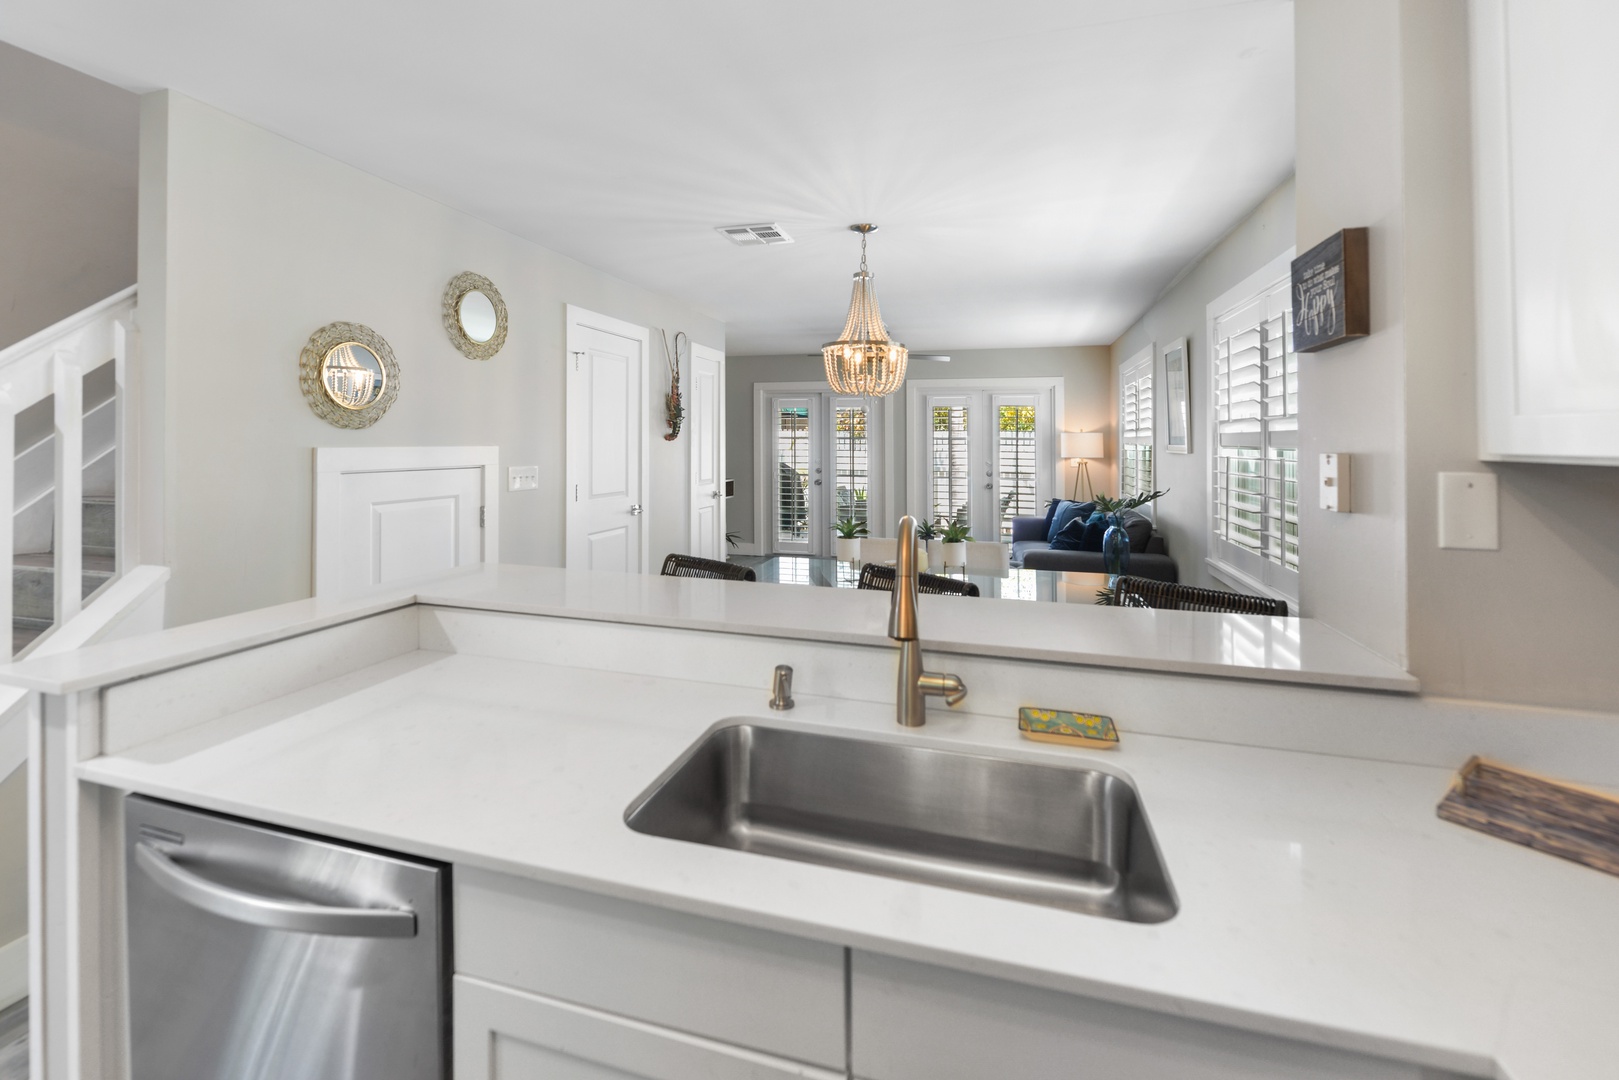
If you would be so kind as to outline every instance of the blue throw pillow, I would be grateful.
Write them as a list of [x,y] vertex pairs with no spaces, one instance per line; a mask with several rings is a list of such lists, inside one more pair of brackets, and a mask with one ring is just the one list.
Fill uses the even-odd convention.
[[1082,543],[1087,524],[1086,518],[1076,516],[1069,519],[1065,526],[1050,542],[1050,549],[1057,551],[1074,551],[1083,550]]
[[1076,519],[1083,521],[1089,518],[1094,510],[1094,502],[1078,503],[1064,500],[1060,502],[1053,514],[1047,533],[1047,541],[1054,546],[1056,538],[1069,523]]
[[1049,544],[1052,535],[1051,528],[1052,519],[1064,500],[1053,498],[1048,504],[1044,517],[1044,522],[1041,535],[1045,536]]
[[1109,525],[1106,514],[1096,510],[1086,519],[1081,537],[1079,550],[1095,552],[1101,552],[1103,547],[1103,538]]

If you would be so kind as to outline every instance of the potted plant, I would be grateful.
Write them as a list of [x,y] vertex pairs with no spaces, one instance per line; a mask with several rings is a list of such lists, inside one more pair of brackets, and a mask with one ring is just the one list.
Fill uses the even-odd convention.
[[919,521],[916,528],[916,533],[920,548],[925,552],[927,562],[943,567],[944,563],[944,555],[941,541],[938,537],[939,533],[939,528],[935,523],[926,521]]
[[835,553],[838,560],[848,562],[858,562],[860,558],[860,538],[867,534],[866,522],[851,517],[838,520],[834,527],[837,537],[835,544]]
[[1116,576],[1128,573],[1130,551],[1128,538],[1120,516],[1124,512],[1149,503],[1166,494],[1168,490],[1148,492],[1138,492],[1135,496],[1115,498],[1099,495],[1095,497],[1096,509],[1091,519],[1100,513],[1107,525],[1102,542],[1102,550],[1105,573]]
[[969,527],[958,520],[941,522],[942,527],[940,534],[943,564],[946,569],[955,566],[964,568],[966,564],[966,545],[973,540]]

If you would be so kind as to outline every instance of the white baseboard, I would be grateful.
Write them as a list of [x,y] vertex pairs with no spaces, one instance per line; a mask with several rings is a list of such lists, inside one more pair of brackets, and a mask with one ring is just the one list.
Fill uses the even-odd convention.
[[24,935],[0,948],[0,1011],[29,995],[28,960],[28,936]]

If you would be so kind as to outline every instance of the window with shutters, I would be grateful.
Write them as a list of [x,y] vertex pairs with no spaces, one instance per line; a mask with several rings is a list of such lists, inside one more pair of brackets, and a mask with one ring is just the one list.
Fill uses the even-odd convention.
[[1126,497],[1153,490],[1154,397],[1153,384],[1153,350],[1150,346],[1140,354],[1124,362],[1119,371],[1120,394],[1119,415],[1119,494]]
[[1212,541],[1211,556],[1216,573],[1224,569],[1237,585],[1258,586],[1297,600],[1300,559],[1298,500],[1299,392],[1298,360],[1291,343],[1290,279],[1283,275],[1234,300],[1229,295],[1210,307],[1210,346],[1213,449],[1211,517]]

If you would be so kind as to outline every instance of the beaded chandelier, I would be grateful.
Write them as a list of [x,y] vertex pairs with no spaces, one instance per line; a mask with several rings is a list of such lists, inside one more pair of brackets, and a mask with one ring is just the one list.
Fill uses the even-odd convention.
[[857,224],[849,227],[862,234],[860,268],[854,275],[854,284],[847,320],[839,339],[822,347],[827,379],[832,389],[841,394],[878,397],[892,394],[900,388],[906,375],[908,351],[904,345],[889,340],[878,307],[873,276],[866,267],[866,237],[878,227],[871,224]]

